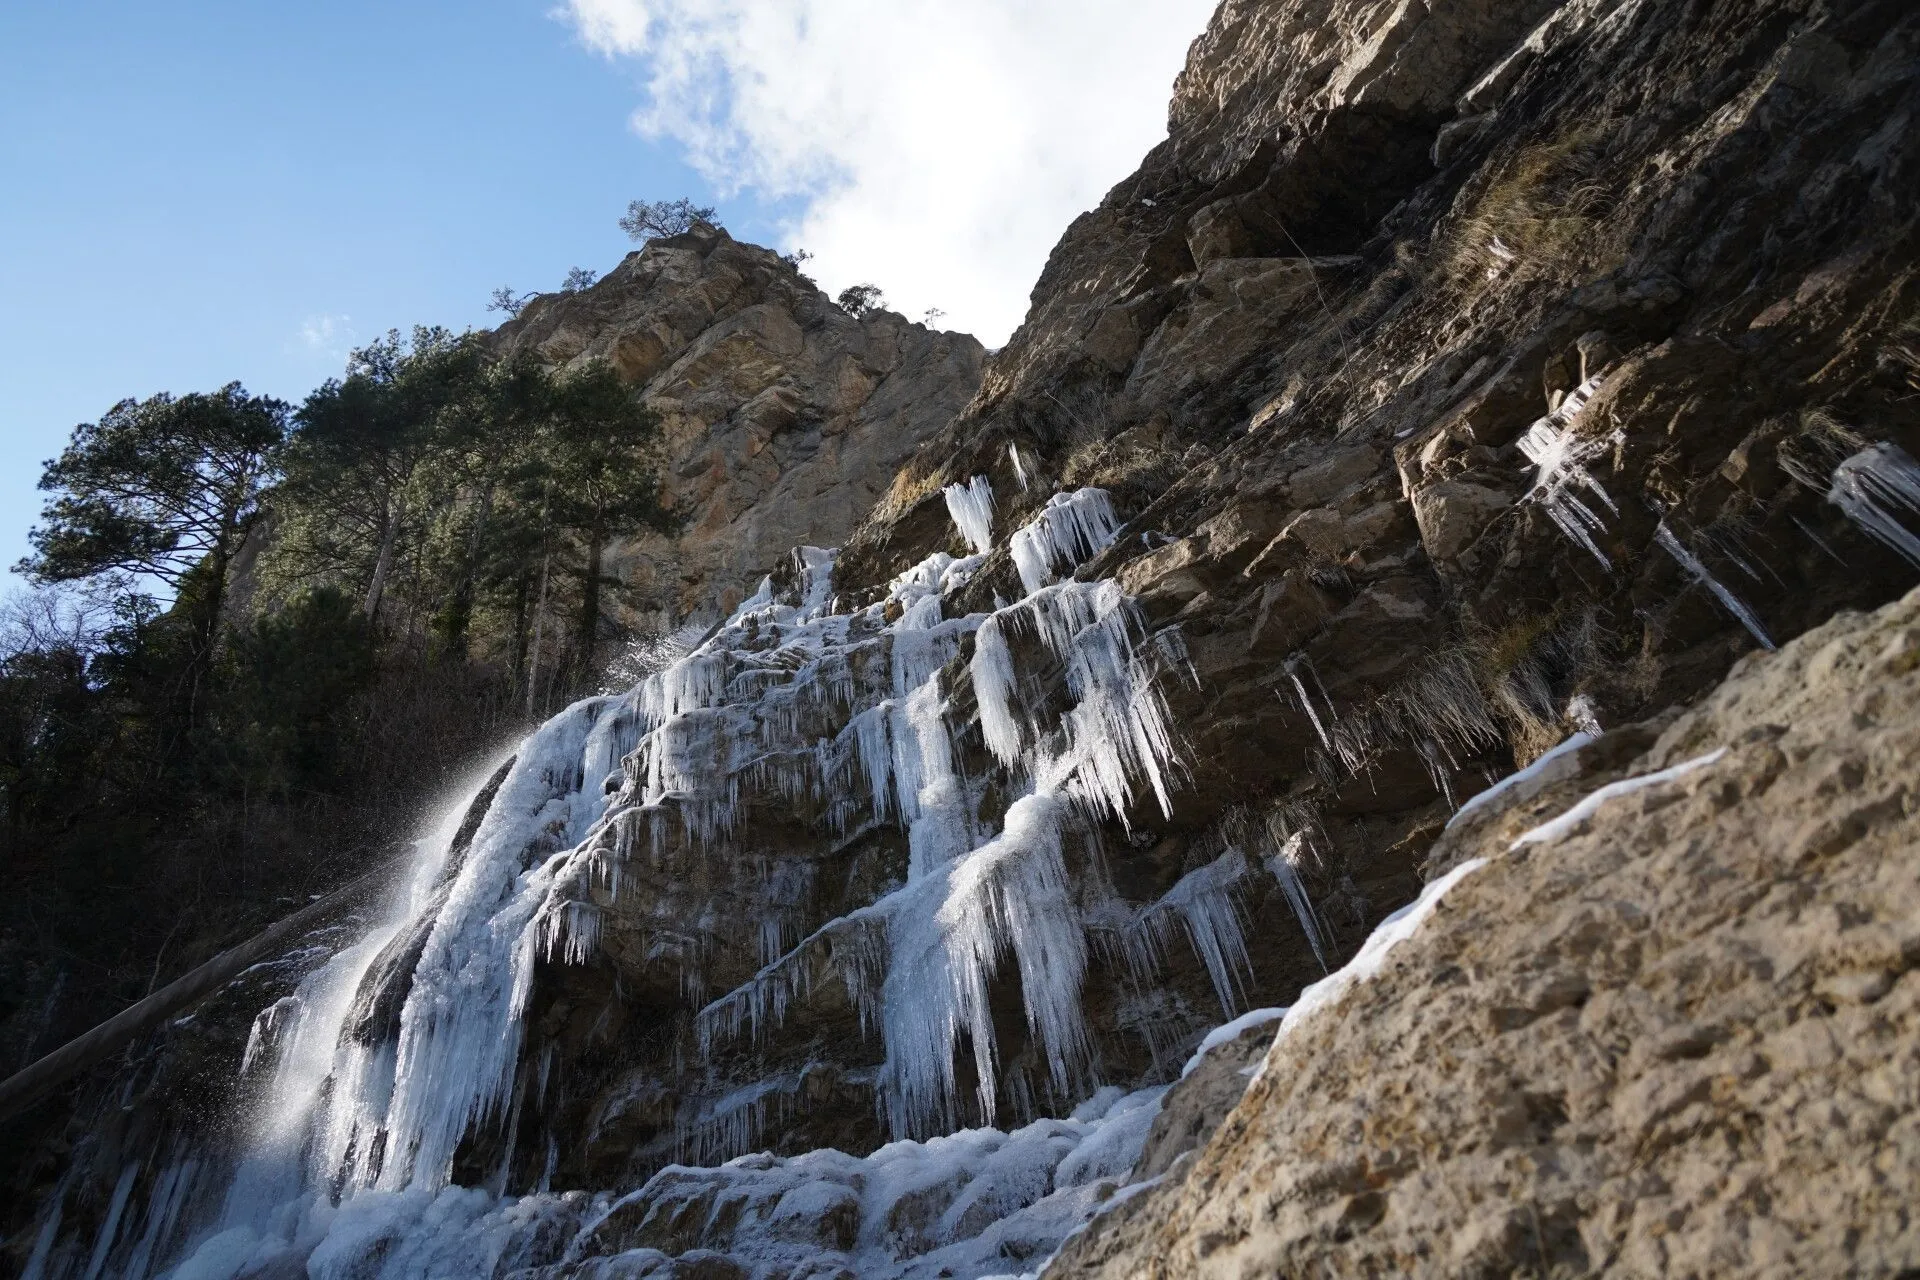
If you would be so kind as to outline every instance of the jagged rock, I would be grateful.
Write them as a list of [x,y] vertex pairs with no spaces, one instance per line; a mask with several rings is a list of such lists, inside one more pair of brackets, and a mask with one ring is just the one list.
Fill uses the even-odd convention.
[[1512,505],[1512,497],[1504,492],[1461,480],[1439,482],[1416,491],[1412,501],[1413,513],[1420,530],[1422,542],[1429,556],[1436,560],[1451,560],[1472,543],[1501,512]]
[[730,609],[795,544],[838,545],[883,494],[902,461],[972,398],[985,352],[971,336],[928,329],[882,309],[851,318],[773,251],[735,241],[723,229],[699,227],[687,234],[648,242],[586,291],[538,296],[492,338],[503,353],[530,352],[558,364],[594,357],[609,359],[666,420],[663,494],[693,522],[678,538],[640,537],[609,549],[607,571],[637,588],[637,608],[676,619]]
[[[1634,1275],[1895,1274],[1920,1263],[1920,1238],[1908,1209],[1920,1186],[1920,975],[1919,808],[1911,762],[1920,758],[1920,590],[1872,615],[1843,614],[1774,655],[1751,655],[1697,707],[1621,738],[1653,745],[1626,761],[1604,739],[1496,796],[1439,841],[1435,864],[1463,876],[1376,974],[1280,1032],[1256,1081],[1188,1170],[1070,1241],[1046,1276],[1585,1274],[1596,1269]],[[1615,798],[1574,806],[1611,780]],[[1636,788],[1629,782],[1672,768],[1676,777]]]

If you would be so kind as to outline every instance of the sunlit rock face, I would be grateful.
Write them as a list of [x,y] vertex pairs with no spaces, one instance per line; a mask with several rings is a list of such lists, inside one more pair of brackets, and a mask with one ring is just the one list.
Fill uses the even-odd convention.
[[[1223,4],[1176,87],[1168,141],[1064,234],[1021,330],[984,365],[971,340],[835,310],[773,255],[706,232],[655,243],[587,292],[535,302],[498,340],[556,362],[605,354],[669,417],[677,495],[711,513],[679,541],[635,544],[622,563],[662,611],[721,623],[635,687],[571,707],[522,745],[462,839],[429,840],[405,900],[317,945],[249,1004],[278,1012],[204,1032],[263,1105],[210,1147],[147,1104],[112,1124],[49,1232],[46,1274],[84,1275],[95,1250],[117,1268],[148,1232],[196,1275],[981,1275],[1027,1273],[1100,1209],[1055,1265],[1066,1274],[1209,1273],[1214,1250],[1255,1270],[1500,1274],[1630,1259],[1638,1271],[1790,1268],[1896,1270],[1915,1261],[1871,1217],[1909,1188],[1867,1181],[1914,1111],[1903,1086],[1866,1065],[1903,1045],[1901,889],[1907,814],[1911,716],[1911,612],[1815,657],[1795,637],[1908,589],[1920,526],[1920,339],[1911,287],[1918,16],[1898,3],[1276,0]],[[1795,1182],[1793,1242],[1735,1204],[1706,1226],[1674,1217],[1696,1186]],[[1786,649],[1725,688],[1746,707],[1671,741],[1665,708],[1705,697],[1741,657]],[[1744,887],[1787,883],[1769,941],[1739,935]],[[1745,1107],[1787,1137],[1750,1144],[1710,1106]],[[1817,958],[1782,1010],[1759,1009],[1795,955]],[[1863,978],[1828,943],[1864,919]],[[1818,1141],[1804,1097],[1850,1100]],[[1750,1026],[1695,1016],[1731,992]],[[1537,764],[1504,792],[1458,812],[1492,782]],[[1622,804],[1624,845],[1596,821]]]
[[692,522],[677,538],[643,537],[619,544],[608,557],[609,570],[634,588],[632,607],[671,623],[693,615],[715,622],[796,544],[839,545],[886,491],[900,463],[965,405],[977,389],[985,351],[970,335],[933,330],[881,309],[853,319],[771,250],[733,240],[724,230],[698,226],[693,232],[648,243],[584,292],[540,295],[494,335],[503,353],[528,353],[557,366],[592,357],[609,360],[666,419],[664,493]]

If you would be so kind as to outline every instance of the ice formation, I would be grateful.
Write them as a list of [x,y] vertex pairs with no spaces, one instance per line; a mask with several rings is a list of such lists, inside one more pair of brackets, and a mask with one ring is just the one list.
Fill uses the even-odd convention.
[[[1389,915],[1372,932],[1349,962],[1322,980],[1308,985],[1285,1011],[1275,1035],[1275,1042],[1295,1031],[1309,1017],[1337,1002],[1351,988],[1380,974],[1390,952],[1419,931],[1421,925],[1434,913],[1442,899],[1460,882],[1488,863],[1485,858],[1475,858],[1464,862],[1424,886],[1417,899]],[[1255,1080],[1271,1060],[1271,1053],[1261,1062]]]
[[1526,766],[1467,799],[1448,820],[1446,827],[1451,828],[1465,817],[1509,790],[1537,777],[1559,759],[1576,751],[1594,741],[1598,734],[1584,729],[1576,732]]
[[1591,817],[1610,800],[1679,779],[1695,771],[1713,765],[1726,754],[1726,748],[1720,749],[1653,773],[1626,778],[1601,787],[1558,816],[1523,833],[1514,839],[1510,848],[1556,840],[1574,829]]
[[[757,879],[760,972],[734,990],[709,993],[697,946],[681,954],[681,990],[698,1003],[693,1051],[768,1040],[822,982],[841,986],[884,1058],[869,1073],[881,1118],[899,1141],[863,1161],[831,1152],[662,1171],[648,1195],[676,1180],[772,1187],[803,1218],[860,1181],[862,1236],[848,1255],[861,1275],[1007,1271],[1016,1236],[1048,1251],[1095,1208],[1094,1183],[1126,1175],[1159,1100],[1100,1088],[1080,995],[1092,937],[1121,947],[1143,989],[1177,946],[1201,958],[1225,1013],[1236,1012],[1250,975],[1238,892],[1260,863],[1231,847],[1108,931],[1075,889],[1074,860],[1096,858],[1095,824],[1136,819],[1143,804],[1170,815],[1183,768],[1165,691],[1190,673],[1176,632],[1149,633],[1142,611],[1110,581],[1032,581],[1025,597],[992,613],[948,618],[942,606],[985,559],[934,554],[893,581],[884,599],[844,612],[832,597],[833,552],[802,547],[722,624],[677,638],[629,691],[582,700],[537,729],[421,841],[410,884],[386,916],[314,964],[293,994],[262,1011],[249,1042],[244,1080],[257,1097],[255,1135],[215,1210],[206,1212],[208,1173],[186,1159],[154,1181],[143,1206],[129,1197],[100,1245],[102,1273],[146,1274],[193,1243],[174,1280],[299,1268],[314,1277],[488,1273],[532,1257],[530,1241],[617,1205],[545,1192],[557,1157],[552,1137],[514,1136],[548,1091],[551,1055],[525,1053],[525,1019],[538,965],[588,960],[637,860],[728,851],[746,805],[775,801],[828,844],[891,823],[906,834],[906,878],[866,905],[825,923],[806,917],[813,864],[771,858]],[[713,1083],[678,1118],[667,1139],[680,1158],[709,1164],[751,1148],[800,1098],[799,1076]],[[1108,543],[1119,523],[1104,492],[1083,490],[1056,498],[1013,539],[1023,574],[1064,575]],[[883,1237],[887,1187],[905,1188],[918,1171],[965,1178],[970,1189],[910,1258]],[[508,1199],[505,1164],[484,1187],[452,1186],[456,1154],[486,1125],[500,1129],[505,1151],[547,1143],[547,1172],[533,1195]],[[970,776],[957,743],[968,727],[949,707],[955,676],[970,682],[994,777]],[[988,1002],[994,983],[1016,980],[1025,1006],[1025,1050],[1005,1061]],[[977,549],[990,534],[991,496],[984,477],[947,495],[957,523]],[[1071,1120],[1037,1120],[1009,1134],[960,1126],[1062,1113],[1092,1095]],[[773,1237],[724,1247],[779,1252]],[[950,667],[971,635],[970,667]]]
[[1847,458],[1834,469],[1827,498],[1870,535],[1896,551],[1916,567],[1920,567],[1920,538],[1896,516],[1896,508],[1920,515],[1920,463],[1900,447],[1884,442],[1868,446]]
[[1775,646],[1752,610],[1728,588],[1712,575],[1702,562],[1662,522],[1655,530],[1655,540],[1695,581],[1706,587],[1715,597],[1745,628],[1763,649],[1771,651]]
[[1573,389],[1551,413],[1533,423],[1518,442],[1521,450],[1538,471],[1527,499],[1540,505],[1566,536],[1589,551],[1605,568],[1613,567],[1593,536],[1605,529],[1604,517],[1577,492],[1583,489],[1610,512],[1619,514],[1614,502],[1586,467],[1589,462],[1612,446],[1609,438],[1583,438],[1575,434],[1572,426],[1602,381],[1594,376]]
[[1305,855],[1307,844],[1305,832],[1295,832],[1288,837],[1277,852],[1265,860],[1265,866],[1277,881],[1324,972],[1328,970],[1328,943],[1327,932],[1299,874],[1298,867]]
[[1245,979],[1252,973],[1245,942],[1241,909],[1235,892],[1248,873],[1249,863],[1241,851],[1230,847],[1212,861],[1186,874],[1160,899],[1139,913],[1121,936],[1131,967],[1139,979],[1158,971],[1176,937],[1183,935],[1204,962],[1224,1015],[1231,1017],[1240,1006]]
[[1083,488],[1072,492],[1055,494],[1035,518],[1012,535],[1009,548],[1025,590],[1030,595],[1056,580],[1111,544],[1121,525],[1107,493],[1099,488]]
[[943,492],[948,511],[955,525],[976,553],[986,553],[991,547],[991,528],[994,512],[994,498],[988,476],[976,475],[969,482],[947,485]]

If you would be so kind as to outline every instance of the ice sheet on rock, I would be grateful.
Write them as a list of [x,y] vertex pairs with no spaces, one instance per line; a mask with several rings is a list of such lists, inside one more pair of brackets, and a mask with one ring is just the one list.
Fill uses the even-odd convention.
[[1524,845],[1547,842],[1560,838],[1594,815],[1604,804],[1613,799],[1679,779],[1697,770],[1715,764],[1727,751],[1723,748],[1652,773],[1619,780],[1598,789],[1558,816],[1523,833],[1514,839],[1509,847],[1515,849]]
[[1898,446],[1882,441],[1859,451],[1841,462],[1833,472],[1827,498],[1867,533],[1897,552],[1915,566],[1920,568],[1920,538],[1903,522],[1898,512],[1902,510],[1910,517],[1920,514],[1920,463]]
[[976,553],[985,553],[991,548],[991,529],[994,511],[994,500],[990,481],[985,475],[975,475],[969,482],[947,485],[943,491],[947,509],[954,524]]
[[[1375,928],[1350,961],[1329,976],[1305,987],[1280,1020],[1275,1035],[1276,1043],[1320,1009],[1333,1005],[1348,989],[1377,975],[1383,968],[1391,951],[1416,933],[1451,889],[1487,863],[1485,858],[1476,858],[1464,862],[1425,886],[1416,900],[1392,913]],[[1257,1080],[1271,1060],[1271,1048],[1252,1079]]]
[[1029,595],[1069,573],[1110,544],[1121,526],[1106,490],[1083,488],[1072,492],[1055,494],[1035,518],[1012,535],[1009,547],[1023,585]]
[[1580,494],[1581,489],[1616,516],[1619,509],[1586,465],[1612,447],[1610,438],[1584,438],[1573,433],[1573,424],[1603,379],[1596,376],[1575,387],[1553,412],[1531,424],[1518,443],[1521,451],[1538,470],[1535,482],[1525,498],[1540,505],[1562,532],[1611,570],[1611,561],[1596,543],[1594,535],[1605,530],[1604,518]]
[[1529,764],[1467,799],[1448,820],[1446,827],[1451,828],[1465,817],[1511,789],[1527,782],[1540,775],[1555,761],[1582,748],[1596,739],[1597,734],[1584,730],[1579,730]]
[[[1041,1120],[1010,1132],[973,1128],[930,1140],[894,1142],[863,1158],[823,1149],[792,1158],[748,1155],[716,1168],[668,1167],[640,1189],[581,1213],[579,1231],[559,1255],[570,1275],[620,1274],[609,1264],[626,1253],[599,1260],[610,1222],[682,1221],[682,1266],[715,1252],[757,1276],[850,1272],[869,1280],[946,1277],[969,1280],[1037,1264],[1091,1216],[1135,1166],[1163,1094],[1163,1086],[1120,1096],[1095,1120]],[[738,1207],[739,1212],[714,1212],[720,1204]]]
[[1202,1039],[1181,1070],[1183,1080],[1201,1065],[1208,1053],[1221,1045],[1237,1039],[1247,1031],[1283,1019],[1289,1010],[1285,1007],[1270,1007],[1251,1010],[1234,1019],[1211,1030]]
[[1763,649],[1773,651],[1775,646],[1752,610],[1729,589],[1715,578],[1705,566],[1673,533],[1663,521],[1656,527],[1655,540],[1696,582],[1706,587],[1715,597],[1743,626]]

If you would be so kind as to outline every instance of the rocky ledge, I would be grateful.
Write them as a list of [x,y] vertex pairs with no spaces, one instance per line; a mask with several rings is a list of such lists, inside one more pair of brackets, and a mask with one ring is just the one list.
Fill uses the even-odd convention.
[[1305,999],[1285,1020],[1252,1085],[1202,1151],[1071,1241],[1046,1276],[1707,1275],[1900,1275],[1920,1263],[1912,1206],[1920,1187],[1920,887],[1912,857],[1920,842],[1920,590],[1872,615],[1843,614],[1774,655],[1753,655],[1698,706],[1579,745],[1466,813],[1437,844],[1425,920],[1368,976],[1329,1000]]

